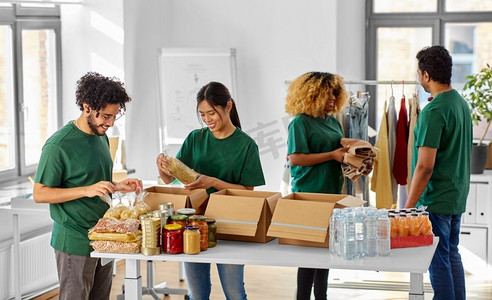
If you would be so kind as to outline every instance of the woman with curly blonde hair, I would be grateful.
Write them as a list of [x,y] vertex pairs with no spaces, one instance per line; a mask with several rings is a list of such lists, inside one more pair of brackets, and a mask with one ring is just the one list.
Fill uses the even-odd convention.
[[[331,114],[340,111],[347,98],[342,78],[338,75],[322,72],[309,72],[297,78],[290,84],[286,101],[286,112],[294,116],[289,125],[288,142],[288,155],[291,166],[292,192],[303,192],[340,194],[343,182],[343,177],[340,163],[342,163],[344,154],[348,149],[341,147],[340,141],[343,136],[340,124]],[[328,269],[317,269],[299,268],[297,279],[297,300],[310,299],[311,291],[314,283],[315,300],[326,299]]]

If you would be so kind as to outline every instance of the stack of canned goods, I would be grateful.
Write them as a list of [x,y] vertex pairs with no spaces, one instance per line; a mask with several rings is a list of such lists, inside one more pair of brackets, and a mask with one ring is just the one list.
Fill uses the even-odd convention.
[[172,254],[197,254],[201,251],[205,251],[209,248],[216,246],[216,231],[215,220],[212,219],[208,220],[204,215],[195,215],[196,211],[191,208],[178,209],[176,215],[174,208],[173,203],[164,203],[159,205],[159,209],[145,215],[141,216],[142,236],[142,244],[141,253],[145,255],[156,255],[161,253]]

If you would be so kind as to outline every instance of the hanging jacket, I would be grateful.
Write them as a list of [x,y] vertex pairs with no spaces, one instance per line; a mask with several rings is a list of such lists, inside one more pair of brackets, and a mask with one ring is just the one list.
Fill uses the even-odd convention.
[[371,180],[371,190],[376,193],[376,208],[385,208],[389,209],[393,203],[392,191],[390,186],[391,182],[391,176],[389,155],[388,146],[388,128],[386,112],[386,101],[384,107],[384,111],[380,126],[375,148],[379,149],[374,162],[373,174]]
[[388,109],[386,113],[387,114],[388,134],[388,141],[389,161],[390,165],[389,165],[391,181],[391,187],[393,205],[397,203],[398,185],[392,173],[394,160],[394,156],[396,144],[397,115],[395,105],[395,100],[394,96],[390,96],[388,104]]
[[401,103],[397,126],[396,140],[395,153],[393,167],[392,171],[397,183],[400,185],[406,185],[407,183],[408,168],[407,163],[407,146],[408,128],[407,109],[406,111],[405,97],[403,96]]
[[410,190],[412,178],[411,166],[414,142],[414,134],[413,134],[417,119],[420,112],[420,107],[418,98],[415,93],[409,101],[409,131],[407,151],[407,166],[408,170],[407,179],[407,191],[409,192]]

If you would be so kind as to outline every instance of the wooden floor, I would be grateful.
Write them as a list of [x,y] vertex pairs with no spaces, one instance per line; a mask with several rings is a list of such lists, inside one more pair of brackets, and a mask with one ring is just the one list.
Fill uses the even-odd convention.
[[[370,271],[340,270],[330,270],[328,295],[328,299],[344,299],[359,300],[376,299],[380,300],[389,299],[408,299],[408,274],[402,273],[391,273]],[[297,268],[281,267],[245,266],[245,282],[248,299],[257,300],[295,299],[296,280]],[[170,288],[187,288],[186,281],[180,282],[179,277],[179,265],[175,262],[155,262],[155,285],[165,281]],[[492,280],[467,275],[467,299],[475,299],[479,300],[492,299]],[[125,261],[118,261],[116,274],[113,278],[113,285],[110,300],[116,299],[117,294],[121,294],[124,281]],[[211,300],[220,300],[224,299],[215,265],[212,265],[212,289]],[[432,299],[433,294],[429,282],[428,275],[424,275],[424,281],[425,299]],[[34,299],[39,300],[50,300],[57,299],[57,291],[56,290]],[[146,262],[141,262],[141,271],[143,278],[142,285],[146,287]],[[184,299],[183,295],[169,295],[161,299],[172,300]],[[144,295],[143,299],[154,299],[148,295]]]

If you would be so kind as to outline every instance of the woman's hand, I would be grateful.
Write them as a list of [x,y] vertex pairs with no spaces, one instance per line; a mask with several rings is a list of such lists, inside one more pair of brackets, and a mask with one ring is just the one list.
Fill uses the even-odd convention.
[[348,151],[350,147],[342,147],[332,151],[331,151],[333,159],[340,163],[343,163],[344,158],[344,154]]
[[133,178],[131,178],[122,181],[118,183],[116,183],[116,190],[117,190],[123,193],[133,192],[137,192],[138,193],[143,190],[143,185],[141,180]]
[[191,190],[198,189],[207,189],[213,187],[215,183],[216,179],[216,178],[204,175],[199,174],[197,180],[191,183],[184,185],[184,188],[187,189]]
[[160,153],[157,157],[156,162],[159,172],[161,172],[168,176],[173,177],[167,169],[170,167],[170,162],[166,157],[164,154]]

